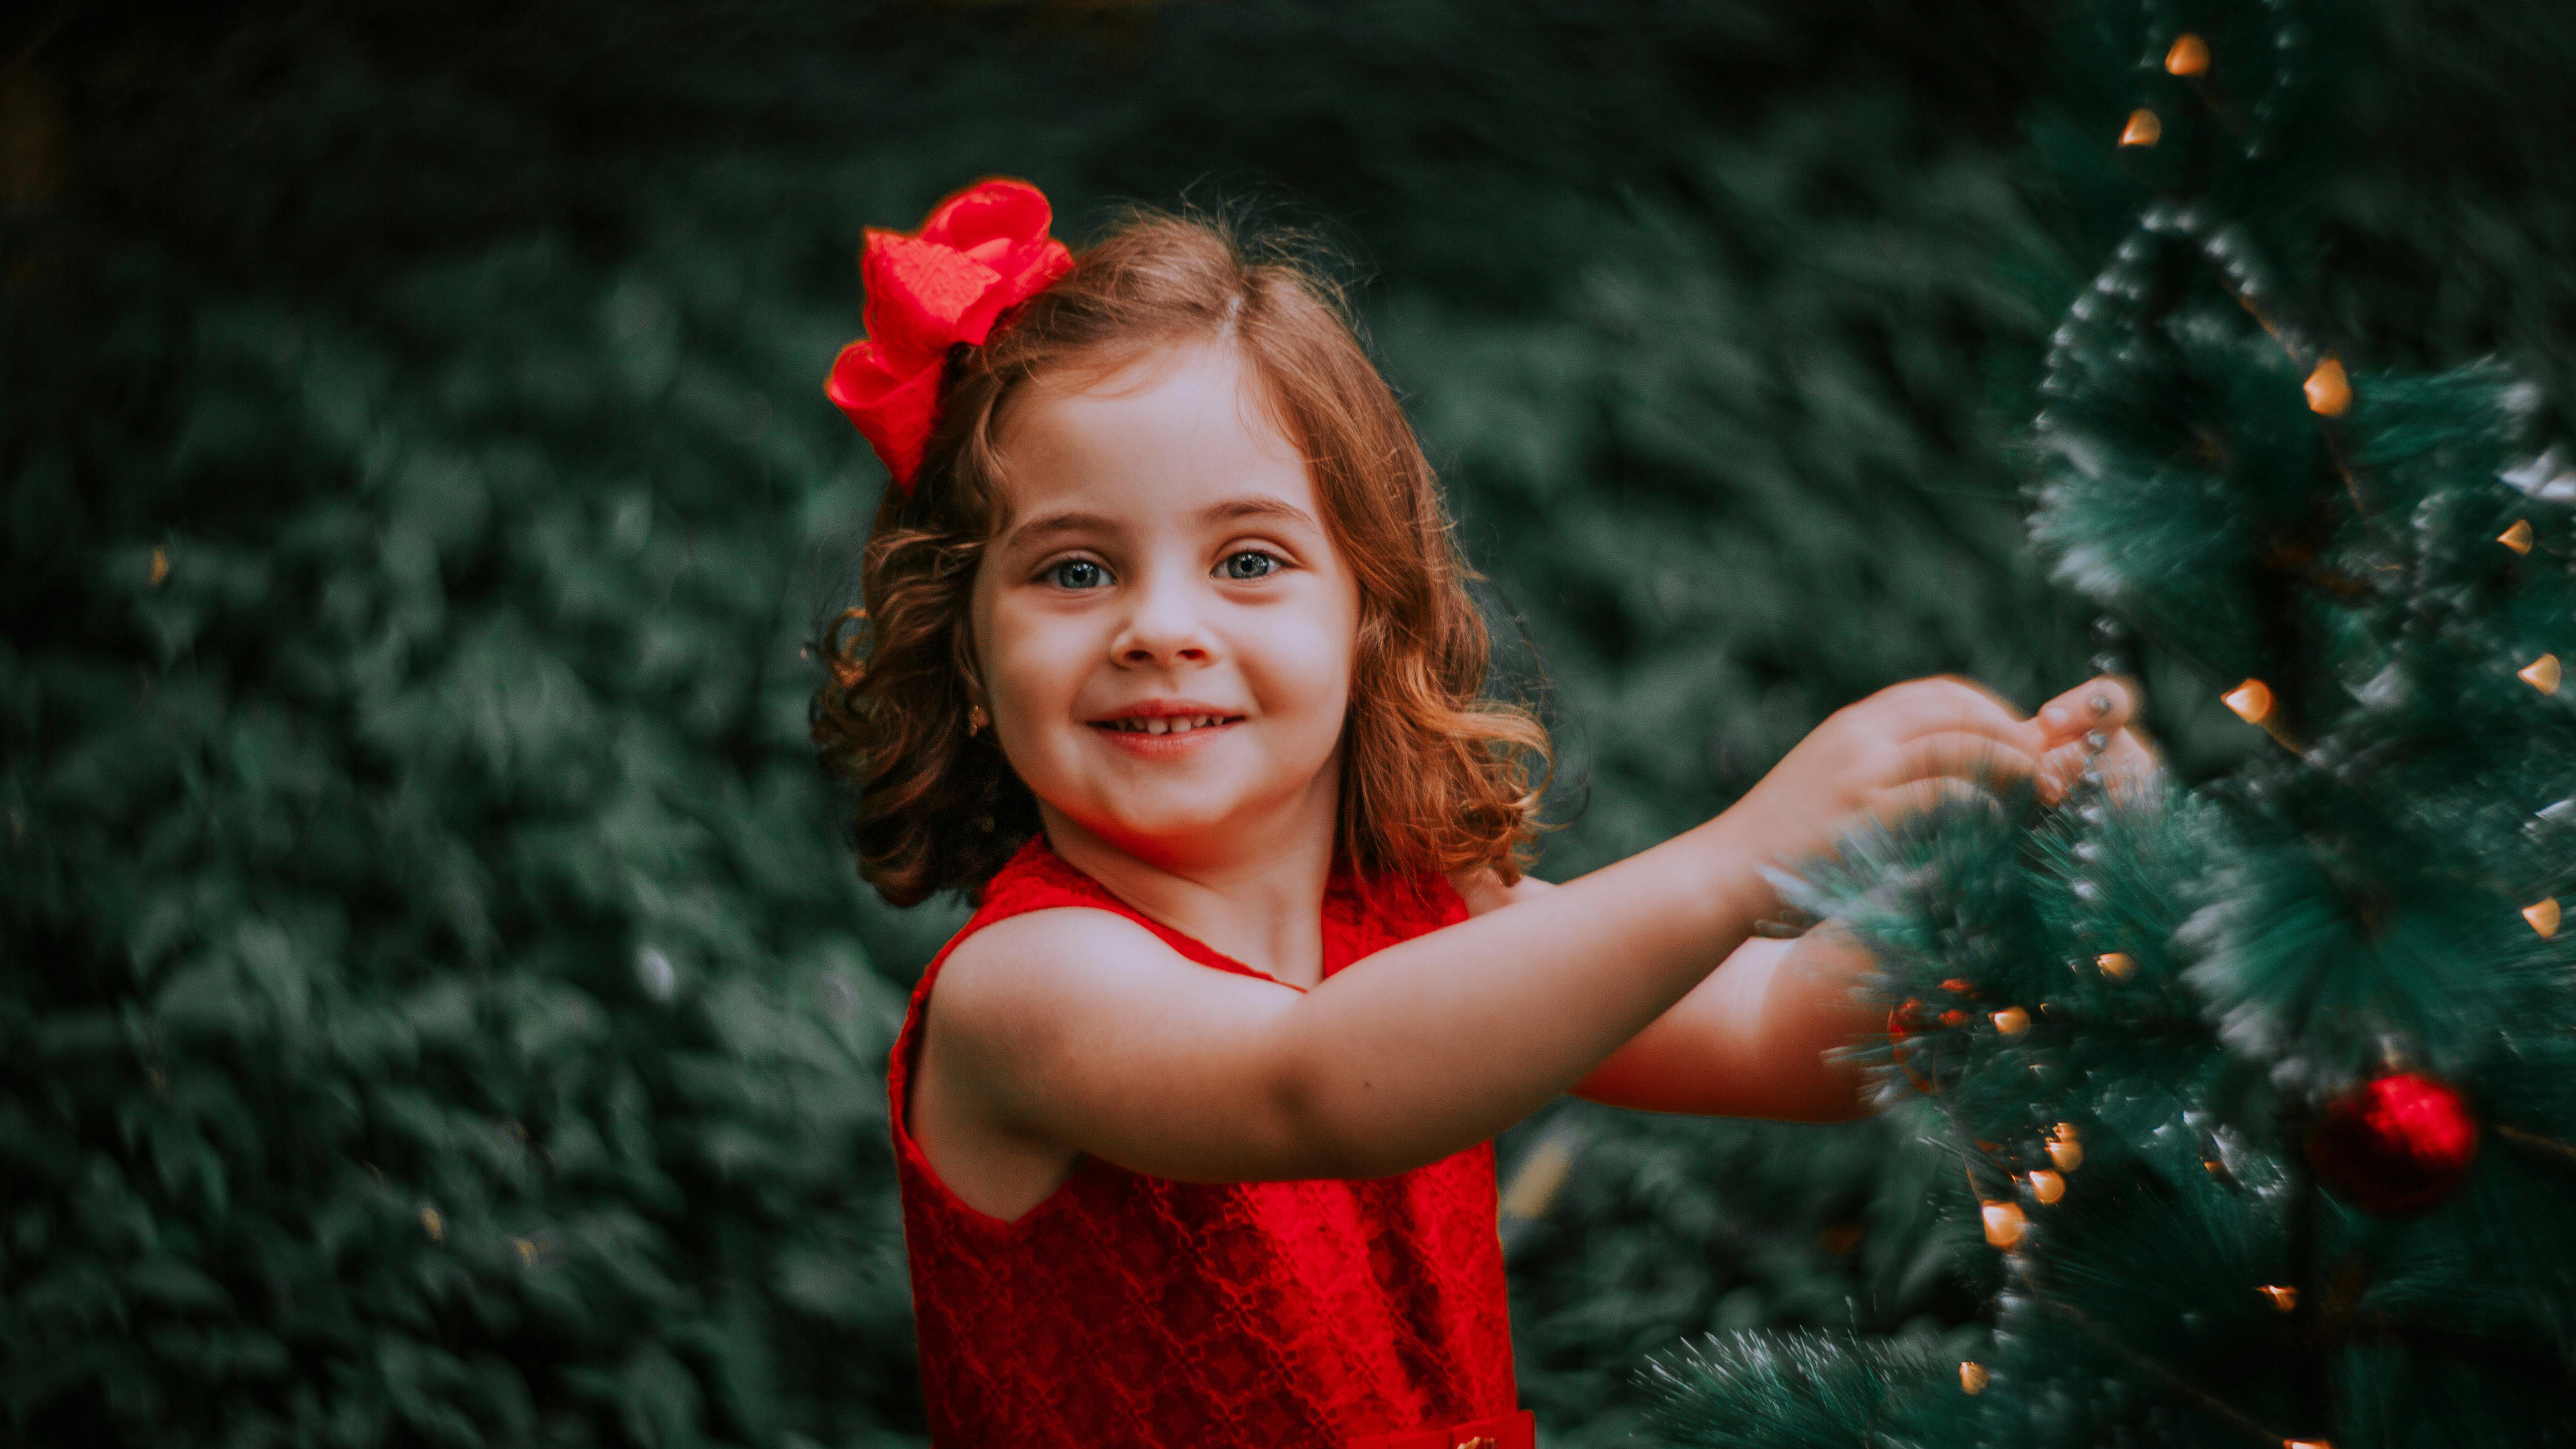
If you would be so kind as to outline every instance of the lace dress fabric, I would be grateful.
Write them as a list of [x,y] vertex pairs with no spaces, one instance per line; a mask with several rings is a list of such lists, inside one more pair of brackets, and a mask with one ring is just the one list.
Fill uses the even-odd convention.
[[[988,885],[977,913],[924,972],[895,1048],[889,1086],[929,1427],[937,1446],[1136,1446],[1140,1449],[1337,1449],[1354,1439],[1515,1414],[1516,1403],[1490,1144],[1384,1180],[1195,1184],[1150,1177],[1085,1157],[1054,1194],[1015,1222],[993,1219],[950,1194],[907,1130],[905,1104],[924,1012],[941,966],[960,940],[1000,918],[1066,905],[1108,910],[1140,923],[1188,959],[1223,972],[1262,974],[1128,908],[1037,840],[1020,852]],[[1466,915],[1446,882],[1363,882],[1337,877],[1324,902],[1325,974]]]

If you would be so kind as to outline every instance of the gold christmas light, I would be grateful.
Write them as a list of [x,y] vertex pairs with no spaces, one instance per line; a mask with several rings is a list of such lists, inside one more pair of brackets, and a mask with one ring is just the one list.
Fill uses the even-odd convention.
[[2554,937],[2561,923],[2562,913],[2560,905],[2555,898],[2547,898],[2523,908],[2521,913],[2537,934],[2544,938]]
[[1998,1032],[2006,1036],[2016,1036],[2027,1030],[2031,1019],[2025,1009],[2015,1006],[1992,1013],[1991,1020]]
[[2123,952],[2108,952],[2097,957],[2095,965],[2105,977],[2115,981],[2126,981],[2134,975],[2137,969],[2133,958]]
[[2334,1449],[2330,1441],[2320,1440],[2285,1439],[2283,1443],[2283,1449]]
[[2207,71],[2210,60],[2210,52],[2205,42],[2197,34],[2185,33],[2176,39],[2168,50],[2164,63],[2168,72],[2176,76],[2189,77],[2201,75]]
[[443,1239],[443,1220],[441,1214],[433,1207],[423,1205],[419,1211],[419,1218],[425,1233],[432,1241]]
[[2141,108],[2131,114],[2117,143],[2122,147],[2155,145],[2161,137],[2161,122],[2153,111]]
[[1985,1236],[1990,1245],[1998,1249],[2009,1249],[2020,1241],[2026,1230],[2027,1219],[2017,1204],[2003,1201],[1991,1201],[1981,1204],[1981,1214]]
[[2066,1189],[2065,1179],[2060,1173],[2040,1168],[2027,1175],[2034,1198],[2042,1205],[2054,1204],[2062,1198]]
[[2517,676],[2544,695],[2553,695],[2560,687],[2562,672],[2560,662],[2553,653],[2545,653],[2517,672]]
[[2274,707],[2273,693],[2264,682],[2255,678],[2248,678],[2235,689],[2222,696],[2223,703],[2248,723],[2260,724],[2270,716]]
[[2259,1285],[2256,1291],[2264,1296],[2276,1310],[2286,1313],[2295,1310],[2298,1295],[2295,1286],[2279,1285]]
[[2534,532],[2528,521],[2518,519],[2503,533],[2498,536],[2497,541],[2517,554],[2528,554],[2533,546]]
[[2309,408],[2318,414],[2331,417],[2343,414],[2350,407],[2352,392],[2347,374],[2340,361],[2329,355],[2320,360],[2303,385]]
[[1960,1384],[1964,1392],[1971,1395],[1980,1394],[1986,1387],[1991,1376],[1983,1366],[1973,1361],[1962,1360],[1959,1367]]
[[2046,1140],[2046,1152],[2059,1171],[2070,1173],[2079,1167],[2083,1159],[2083,1151],[2076,1125],[2071,1122],[2060,1122],[2051,1129]]
[[152,551],[149,567],[149,586],[156,589],[166,581],[171,569],[167,547],[157,546]]

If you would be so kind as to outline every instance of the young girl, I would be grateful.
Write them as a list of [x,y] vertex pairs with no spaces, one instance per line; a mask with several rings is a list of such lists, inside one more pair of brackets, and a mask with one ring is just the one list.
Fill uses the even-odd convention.
[[828,761],[857,784],[860,868],[897,905],[956,888],[980,909],[924,972],[895,1052],[889,1083],[930,1431],[941,1446],[1531,1447],[1513,1384],[1490,1137],[1562,1092],[1652,1110],[1829,1120],[1857,1114],[1854,1076],[1826,1054],[1874,1029],[1850,988],[1860,961],[1829,935],[1747,940],[1778,902],[1763,869],[1827,850],[1843,830],[2007,779],[2070,774],[2077,736],[2125,724],[2127,692],[2098,680],[2028,722],[1971,685],[1934,679],[1893,687],[1832,716],[1729,811],[1673,841],[1555,888],[1521,875],[1547,743],[1526,712],[1479,698],[1488,649],[1430,468],[1328,285],[1286,258],[1246,256],[1220,228],[1139,215],[1076,260],[1049,237],[1046,201],[1025,184],[990,181],[948,200],[915,235],[869,234],[866,339],[843,352],[829,388],[893,473],[863,558],[864,634],[836,630],[815,735]]

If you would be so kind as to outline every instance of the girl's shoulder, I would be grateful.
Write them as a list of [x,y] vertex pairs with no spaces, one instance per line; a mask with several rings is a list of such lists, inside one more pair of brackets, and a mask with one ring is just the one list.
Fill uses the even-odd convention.
[[[1024,846],[984,888],[973,916],[933,966],[985,976],[978,963],[998,960],[1013,964],[1001,974],[1012,978],[1070,960],[1126,959],[1158,970],[1185,963],[1267,981],[1274,979],[1139,911],[1059,855],[1040,836]],[[1361,878],[1345,870],[1337,872],[1324,900],[1325,976],[1377,950],[1552,888],[1528,875],[1506,886],[1490,868],[1439,876]]]
[[1012,914],[954,942],[941,966],[936,994],[918,1003],[925,1024],[934,1013],[948,1039],[1024,1043],[1034,1034],[1046,1034],[1110,1000],[1146,998],[1186,986],[1207,973],[1143,925],[1117,911],[1078,904],[1047,904]]
[[1190,963],[1234,974],[1259,975],[1191,937],[1143,914],[1052,850],[1042,835],[1025,844],[982,890],[973,916],[943,950],[941,963],[952,969],[994,956],[1024,963],[1100,956],[1099,948],[1161,947],[1144,951],[1139,959],[1153,963]]

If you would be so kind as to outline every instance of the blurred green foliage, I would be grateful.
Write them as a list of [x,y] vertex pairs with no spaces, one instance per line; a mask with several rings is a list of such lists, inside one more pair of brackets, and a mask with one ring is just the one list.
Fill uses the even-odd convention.
[[[8,479],[0,588],[0,859],[0,1409],[30,1442],[848,1444],[917,1431],[901,1251],[882,1137],[881,1064],[905,989],[956,910],[885,911],[852,879],[804,741],[805,639],[881,476],[818,385],[858,318],[855,241],[986,172],[1037,180],[1077,236],[1119,200],[1237,202],[1324,234],[1363,276],[1371,332],[1444,471],[1525,685],[1544,680],[1566,751],[1554,877],[1643,846],[1720,808],[1830,708],[1899,677],[1957,668],[2029,701],[2082,668],[2084,617],[2022,562],[2008,438],[2063,275],[2013,167],[2044,26],[2027,6],[1538,0],[1083,5],[552,0],[533,6],[70,6],[11,22],[0,81],[0,476]],[[1968,1316],[1898,1129],[1654,1121],[1570,1106],[1584,1144],[1570,1187],[1519,1244],[1515,1289],[1527,1393],[1556,1444],[1608,1443],[1633,1423],[1637,1355],[1712,1325],[1944,1326]],[[2433,257],[2448,288],[2536,298],[2521,331],[2437,288],[2398,341],[2442,352],[2551,337],[2571,288],[2523,220],[2570,204],[2529,190],[2555,153],[2446,132],[2337,194],[2368,286],[2405,295]],[[2465,238],[2427,233],[2413,186],[2478,192],[2494,219]],[[2219,759],[2199,706],[2159,719],[2186,759]],[[2439,28],[2506,23],[2421,3],[2385,9]]]

